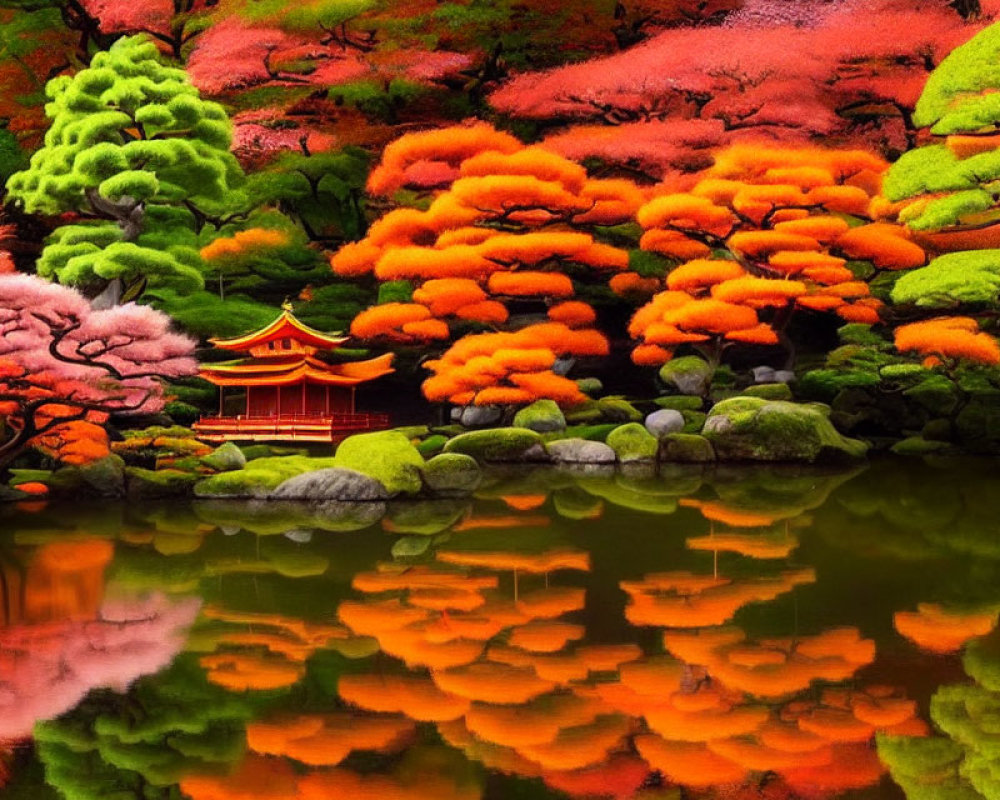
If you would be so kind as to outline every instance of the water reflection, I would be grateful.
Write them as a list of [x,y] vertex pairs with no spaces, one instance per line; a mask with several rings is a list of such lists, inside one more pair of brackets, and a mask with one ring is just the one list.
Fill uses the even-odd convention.
[[1000,523],[977,465],[915,468],[888,463],[864,473],[675,470],[665,474],[543,470],[493,474],[474,499],[362,506],[209,502],[170,506],[7,509],[0,549],[4,617],[0,635],[0,751],[11,793],[44,798],[42,781],[66,798],[319,798],[500,800],[510,798],[839,797],[988,798],[1000,796],[994,781],[995,723],[1000,707],[1000,592],[996,578]]

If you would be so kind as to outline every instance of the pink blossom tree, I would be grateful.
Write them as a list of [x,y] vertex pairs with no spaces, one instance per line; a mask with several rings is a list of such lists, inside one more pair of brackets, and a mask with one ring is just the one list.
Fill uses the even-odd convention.
[[164,403],[162,379],[192,375],[197,367],[192,355],[195,342],[170,330],[169,318],[151,308],[130,304],[98,310],[73,289],[21,274],[0,274],[0,421],[4,422],[0,439],[0,469],[26,450],[60,433],[73,431],[76,423],[102,424],[109,414],[155,413]]

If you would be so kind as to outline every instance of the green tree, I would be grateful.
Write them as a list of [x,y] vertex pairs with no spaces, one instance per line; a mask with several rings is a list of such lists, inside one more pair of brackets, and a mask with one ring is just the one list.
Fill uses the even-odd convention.
[[883,190],[892,202],[911,201],[899,216],[914,231],[935,231],[956,226],[977,228],[1000,220],[1000,206],[997,201],[997,182],[1000,177],[1000,151],[995,140],[987,135],[995,132],[1000,121],[1000,70],[995,66],[1000,56],[1000,25],[994,24],[951,52],[931,74],[916,106],[913,118],[916,126],[928,129],[935,142],[905,153],[886,174]]
[[185,293],[204,287],[197,235],[207,224],[218,228],[247,207],[242,169],[229,150],[233,129],[222,106],[202,99],[183,70],[163,65],[155,45],[142,36],[120,39],[73,77],[61,76],[48,82],[46,114],[52,121],[43,146],[32,158],[28,169],[15,173],[7,183],[9,193],[27,212],[46,215],[74,213],[78,220],[55,230],[38,262],[38,274],[96,293],[111,285],[116,300],[125,286],[133,294],[145,283]]

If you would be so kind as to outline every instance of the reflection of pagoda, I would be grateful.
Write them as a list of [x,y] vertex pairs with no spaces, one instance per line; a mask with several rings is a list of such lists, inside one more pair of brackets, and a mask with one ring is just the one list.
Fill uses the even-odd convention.
[[[286,304],[281,315],[264,329],[231,339],[211,339],[216,347],[248,354],[243,360],[202,366],[200,376],[221,388],[219,416],[204,417],[193,426],[199,438],[209,441],[244,440],[332,441],[338,434],[386,428],[390,422],[385,414],[357,413],[355,407],[355,390],[358,385],[392,372],[392,353],[368,360],[330,365],[316,356],[318,352],[335,350],[347,338],[322,333],[303,324],[292,314],[290,305]],[[226,416],[226,387],[237,387],[245,390],[244,412],[235,416]]]

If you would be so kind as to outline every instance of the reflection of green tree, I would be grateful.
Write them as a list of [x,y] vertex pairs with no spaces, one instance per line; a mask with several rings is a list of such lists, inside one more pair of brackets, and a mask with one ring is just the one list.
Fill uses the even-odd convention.
[[879,755],[888,766],[893,777],[903,788],[909,800],[992,800],[1000,796],[1000,635],[994,633],[970,644],[963,658],[965,670],[975,683],[947,685],[938,689],[931,701],[931,718],[942,734],[923,738],[880,736],[878,740]]
[[246,747],[244,725],[253,713],[248,701],[208,683],[194,656],[180,656],[167,671],[137,680],[124,695],[107,690],[92,691],[76,709],[57,719],[37,724],[35,734],[39,757],[45,768],[47,781],[73,800],[135,800],[168,800],[179,796],[175,784],[188,772],[225,771],[241,757]]

